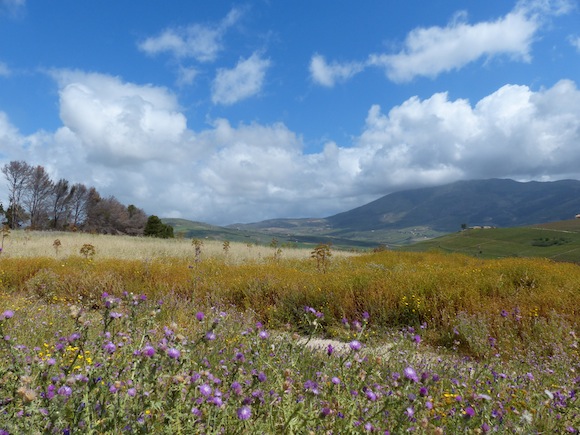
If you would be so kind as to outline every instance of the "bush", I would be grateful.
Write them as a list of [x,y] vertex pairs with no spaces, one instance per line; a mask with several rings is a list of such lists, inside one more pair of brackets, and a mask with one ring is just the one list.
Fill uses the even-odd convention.
[[154,215],[150,215],[148,219],[144,231],[144,235],[147,236],[162,238],[174,238],[173,226],[168,225],[163,223],[160,218]]

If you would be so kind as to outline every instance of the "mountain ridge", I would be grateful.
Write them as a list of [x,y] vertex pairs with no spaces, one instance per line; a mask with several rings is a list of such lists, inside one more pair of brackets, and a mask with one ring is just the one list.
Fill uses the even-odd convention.
[[223,227],[229,230],[261,234],[299,242],[312,243],[337,240],[344,244],[351,240],[355,245],[406,244],[458,231],[463,227],[481,225],[497,227],[511,227],[531,225],[570,219],[580,212],[580,180],[564,180],[545,182],[536,181],[524,182],[498,178],[481,180],[465,180],[438,186],[406,190],[391,193],[359,207],[324,218],[271,219],[254,223],[234,224]]

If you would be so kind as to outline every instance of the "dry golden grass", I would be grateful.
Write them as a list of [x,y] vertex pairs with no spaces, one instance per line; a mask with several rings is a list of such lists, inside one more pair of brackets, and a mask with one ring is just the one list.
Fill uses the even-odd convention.
[[[86,244],[92,244],[95,249],[95,259],[145,260],[168,258],[184,259],[193,261],[195,257],[195,250],[191,239],[162,239],[146,237],[117,236],[96,234],[63,232],[12,231],[5,239],[1,258],[21,258],[44,257],[64,259],[80,255],[80,249]],[[227,254],[224,250],[223,242],[207,240],[203,240],[201,259],[207,259],[214,258],[225,259],[230,263],[236,264],[248,261],[260,261],[273,258],[275,251],[272,247],[231,242]],[[282,248],[280,259],[308,259],[311,254],[311,249],[289,248]],[[333,251],[333,257],[346,257],[356,255],[355,253],[343,251]],[[56,240],[60,241],[58,248],[54,245]]]

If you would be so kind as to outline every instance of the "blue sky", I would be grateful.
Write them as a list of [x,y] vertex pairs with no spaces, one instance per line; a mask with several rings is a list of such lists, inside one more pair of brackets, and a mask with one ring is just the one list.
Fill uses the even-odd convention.
[[[577,0],[467,1],[311,1],[154,1],[0,0],[0,166],[14,159],[44,166],[54,179],[62,178],[96,187],[98,191],[144,208],[147,213],[224,224],[280,217],[321,217],[347,210],[394,191],[470,179],[494,177],[546,181],[580,177],[580,5]],[[0,199],[7,204],[5,184],[0,182]]]

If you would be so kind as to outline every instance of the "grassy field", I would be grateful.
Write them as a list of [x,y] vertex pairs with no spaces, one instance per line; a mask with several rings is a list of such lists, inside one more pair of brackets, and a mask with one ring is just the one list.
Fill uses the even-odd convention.
[[477,229],[472,229],[459,232],[400,248],[405,251],[416,252],[431,250],[435,250],[448,253],[461,253],[482,258],[529,257],[535,257],[546,258],[559,261],[580,262],[580,219],[526,227]]
[[[0,433],[265,433],[546,433],[579,433],[580,405],[577,392],[580,386],[580,270],[577,265],[530,258],[482,259],[458,254],[395,252],[356,254],[333,251],[317,260],[309,250],[278,249],[241,244],[205,243],[197,256],[190,240],[137,239],[79,234],[14,232],[4,239],[0,267]],[[309,344],[316,338],[333,339],[317,352]],[[92,251],[79,252],[88,243],[94,247]]]
[[[194,261],[196,257],[195,250],[191,239],[178,238],[165,240],[147,237],[129,237],[82,233],[56,232],[13,231],[4,239],[1,254],[2,258],[26,258],[39,257],[64,259],[81,256],[80,249],[86,244],[92,244],[95,248],[94,258],[105,259],[136,260],[148,260],[164,258],[172,258]],[[260,245],[252,243],[229,243],[229,247],[225,249],[223,241],[201,239],[201,250],[200,259],[223,259],[233,263],[248,261],[261,261],[273,258],[279,248],[278,258],[299,259],[309,258],[312,248],[298,248],[283,246],[272,247],[267,243]],[[337,250],[334,255],[341,257],[355,255],[353,252]]]

